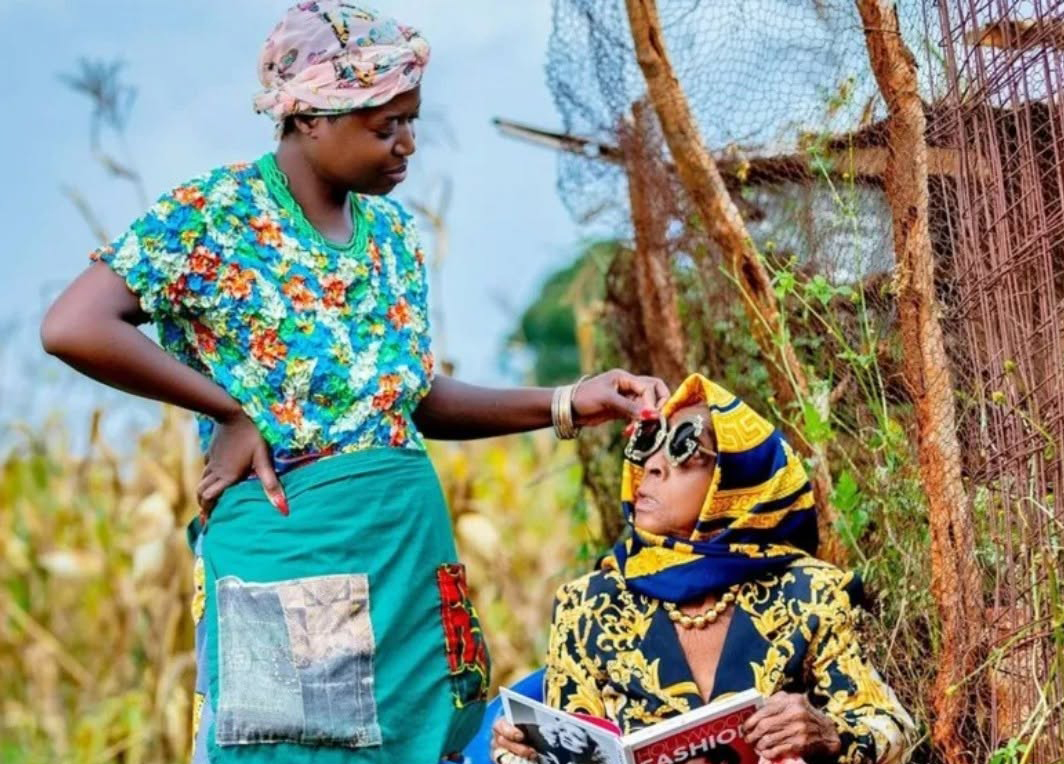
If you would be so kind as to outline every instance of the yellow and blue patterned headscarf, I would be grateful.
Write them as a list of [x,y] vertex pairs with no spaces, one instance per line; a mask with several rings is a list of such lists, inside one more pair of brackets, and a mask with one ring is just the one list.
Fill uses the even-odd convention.
[[699,374],[689,376],[664,405],[663,412],[667,417],[682,408],[703,403],[709,409],[718,452],[711,481],[692,537],[683,540],[636,529],[633,498],[643,475],[643,468],[626,461],[623,468],[621,494],[623,511],[632,530],[631,537],[618,543],[603,565],[618,569],[632,589],[664,601],[686,602],[785,568],[793,560],[816,553],[817,529],[812,488],[803,465],[779,430],[731,393]]

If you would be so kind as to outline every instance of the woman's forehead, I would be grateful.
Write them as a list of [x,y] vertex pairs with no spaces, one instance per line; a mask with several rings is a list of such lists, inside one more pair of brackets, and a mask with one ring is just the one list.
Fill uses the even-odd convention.
[[377,106],[369,107],[364,110],[368,115],[385,117],[386,118],[407,116],[417,112],[421,105],[421,89],[419,85],[411,89],[397,95],[387,102]]
[[708,424],[710,417],[710,410],[706,405],[699,403],[695,404],[691,404],[675,410],[668,418],[669,424],[672,425],[678,422],[693,419],[698,416],[702,416]]

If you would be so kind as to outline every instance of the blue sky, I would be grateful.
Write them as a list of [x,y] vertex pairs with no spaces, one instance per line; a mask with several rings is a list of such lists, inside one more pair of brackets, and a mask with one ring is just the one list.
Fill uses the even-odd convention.
[[[35,325],[51,293],[82,270],[95,239],[60,190],[67,183],[87,195],[112,235],[120,231],[142,210],[129,186],[109,178],[89,154],[89,102],[60,83],[58,74],[75,71],[79,57],[125,61],[126,80],[139,91],[129,127],[129,148],[151,197],[217,164],[256,157],[273,146],[272,124],[250,110],[256,86],[256,60],[262,40],[287,6],[288,0],[184,0],[178,3],[107,0],[0,0],[0,44],[12,63],[5,83],[7,108],[0,124],[0,149],[8,176],[0,217],[7,246],[8,275],[0,285],[0,385],[0,415],[25,412],[27,395],[40,405],[40,389],[67,391],[44,402],[60,408],[115,399],[73,383],[55,360],[46,358],[36,346]],[[446,318],[446,351],[458,363],[458,376],[474,383],[505,382],[497,361],[502,340],[544,276],[570,259],[581,237],[555,191],[556,158],[551,152],[503,138],[490,123],[498,115],[547,126],[559,124],[543,72],[550,24],[550,0],[464,0],[459,4],[425,0],[386,0],[373,5],[421,29],[434,47],[423,89],[425,110],[443,114],[458,145],[421,145],[410,179],[394,193],[402,201],[425,198],[440,177],[450,177],[455,191],[449,214],[450,254],[434,297]]]

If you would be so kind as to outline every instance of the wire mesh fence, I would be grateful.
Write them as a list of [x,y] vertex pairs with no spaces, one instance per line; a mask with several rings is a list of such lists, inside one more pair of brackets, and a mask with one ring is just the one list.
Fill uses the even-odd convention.
[[[1064,757],[1064,600],[1059,493],[1064,439],[1064,122],[1059,93],[1064,49],[1064,2],[911,0],[896,5],[896,23],[912,70],[919,115],[903,115],[905,93],[890,92],[892,76],[866,22],[877,1],[660,0],[660,47],[667,50],[684,104],[650,103],[646,50],[633,43],[629,4],[622,0],[555,0],[547,76],[563,121],[558,188],[573,214],[635,251],[632,290],[657,294],[641,302],[648,369],[675,376],[677,368],[701,368],[773,410],[807,448],[803,454],[831,466],[822,503],[850,555],[880,589],[874,631],[886,669],[939,743],[951,736],[975,761],[1001,750],[1040,763]],[[691,182],[690,157],[675,155],[660,117],[669,108],[687,109],[756,259],[745,260],[729,250]],[[910,305],[921,275],[907,272],[902,250],[929,249],[930,310]],[[735,307],[751,300],[780,311],[779,322],[762,327],[772,344],[743,342],[763,315]],[[916,154],[900,154],[905,124],[923,125]],[[925,391],[946,384],[947,407],[927,407]],[[924,741],[923,758],[957,753],[946,744],[935,753]],[[900,200],[906,192],[915,200],[911,216]]]

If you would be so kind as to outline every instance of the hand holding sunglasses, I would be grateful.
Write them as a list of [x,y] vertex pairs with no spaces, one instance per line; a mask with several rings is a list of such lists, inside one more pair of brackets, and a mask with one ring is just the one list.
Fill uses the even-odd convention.
[[655,377],[634,375],[621,370],[612,370],[591,377],[582,382],[573,394],[571,403],[574,423],[579,427],[596,425],[622,418],[634,418],[642,410],[658,408],[668,397],[670,392],[664,382]]

